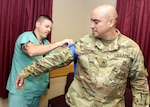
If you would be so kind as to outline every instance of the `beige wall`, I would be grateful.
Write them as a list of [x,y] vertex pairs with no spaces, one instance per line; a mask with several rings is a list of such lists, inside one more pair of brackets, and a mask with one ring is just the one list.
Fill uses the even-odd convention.
[[86,34],[91,32],[90,27],[90,16],[92,9],[101,4],[107,4],[105,3],[111,4],[115,6],[116,6],[116,0],[63,0],[63,2],[60,1],[62,0],[53,0],[53,19],[54,21],[52,35],[52,42],[60,41],[61,40],[66,38],[70,38],[74,40],[74,41],[83,36]]
[[[61,40],[66,38],[70,38],[74,40],[74,41],[88,33],[90,33],[90,16],[92,9],[101,4],[107,3],[111,4],[115,6],[116,4],[116,0],[53,0],[53,19],[54,21],[52,35],[52,42],[60,41]],[[52,98],[63,93],[64,91],[64,87],[66,80],[66,76],[62,76],[64,77],[51,78],[51,82],[50,83],[51,85],[46,94],[42,96],[40,103],[40,107],[47,107],[47,102],[49,98]],[[0,98],[0,107],[8,107],[7,100],[8,99],[4,99],[4,100]]]

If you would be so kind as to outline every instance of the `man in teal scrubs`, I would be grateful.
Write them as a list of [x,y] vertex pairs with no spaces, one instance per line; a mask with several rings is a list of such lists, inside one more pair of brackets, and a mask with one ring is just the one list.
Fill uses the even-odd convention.
[[11,107],[38,107],[40,98],[41,95],[45,93],[49,82],[49,74],[48,72],[38,77],[34,77],[32,76],[29,78],[25,80],[26,85],[22,88],[18,90],[15,86],[15,81],[17,76],[21,70],[35,61],[42,58],[47,55],[53,50],[58,47],[65,45],[66,43],[71,44],[73,41],[70,39],[65,39],[62,41],[54,43],[50,43],[47,39],[48,34],[51,32],[52,26],[53,21],[52,20],[49,16],[45,15],[40,15],[37,19],[34,31],[28,31],[21,34],[18,38],[15,45],[14,55],[13,56],[11,72],[10,73],[7,84],[7,90],[9,91],[8,100],[8,106]]

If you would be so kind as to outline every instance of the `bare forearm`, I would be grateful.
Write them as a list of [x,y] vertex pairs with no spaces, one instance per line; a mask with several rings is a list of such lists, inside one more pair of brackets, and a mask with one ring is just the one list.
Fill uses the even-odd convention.
[[58,43],[53,43],[53,44],[39,45],[34,46],[34,47],[29,50],[29,56],[36,56],[43,55],[57,48],[58,47],[60,47],[56,44]]
[[67,42],[67,45],[73,44],[73,41],[70,39],[65,39],[62,41],[58,42],[49,44],[37,45],[31,42],[30,41],[22,45],[22,51],[24,52],[31,57],[34,56],[44,55],[45,54],[57,48],[58,47],[64,46]]

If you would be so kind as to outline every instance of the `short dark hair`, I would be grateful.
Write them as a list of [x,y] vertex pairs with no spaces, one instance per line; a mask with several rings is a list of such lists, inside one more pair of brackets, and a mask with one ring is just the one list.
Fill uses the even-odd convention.
[[43,19],[45,19],[50,20],[53,24],[53,22],[52,18],[47,15],[40,15],[37,19],[37,21],[39,21]]

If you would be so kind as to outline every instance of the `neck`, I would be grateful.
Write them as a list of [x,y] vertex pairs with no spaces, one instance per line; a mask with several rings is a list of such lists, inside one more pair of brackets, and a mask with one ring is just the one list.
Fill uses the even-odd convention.
[[112,32],[107,32],[109,33],[105,36],[103,37],[106,37],[101,39],[108,40],[112,40],[116,38],[117,36],[117,31],[115,30],[110,31]]
[[37,33],[35,29],[34,33],[40,45],[41,43],[42,45],[42,38],[40,37],[38,31]]

